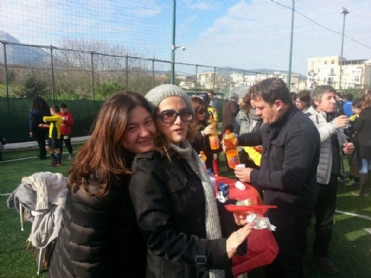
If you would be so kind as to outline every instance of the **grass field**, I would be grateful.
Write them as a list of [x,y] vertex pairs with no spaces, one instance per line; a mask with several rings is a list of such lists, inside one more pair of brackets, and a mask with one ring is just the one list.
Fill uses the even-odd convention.
[[[371,234],[367,233],[363,228],[371,228],[371,220],[340,213],[336,213],[332,241],[330,247],[331,257],[342,273],[337,277],[347,277],[364,278],[371,277]],[[46,270],[38,276],[36,263],[31,250],[25,251],[25,244],[31,229],[31,223],[26,222],[24,233],[20,229],[19,216],[16,211],[10,210],[6,205],[7,196],[0,196],[0,278],[47,277]],[[0,163],[0,194],[12,192],[20,183],[22,177],[31,175],[36,172],[44,171],[59,172],[66,175],[69,168],[69,161],[65,159],[64,166],[57,168],[49,167],[50,160],[35,160],[36,150],[27,150],[29,151],[3,153],[4,159],[10,162]],[[344,211],[371,217],[371,198],[364,198],[352,196],[350,192],[353,188],[340,185],[338,195],[337,210]],[[308,248],[305,264],[306,268],[305,277],[311,277],[315,278],[328,277],[320,268],[312,258],[310,248]],[[256,269],[249,274],[249,278],[264,277],[262,269]],[[308,245],[310,246],[313,239],[313,224],[308,231]],[[220,174],[230,176],[232,172],[227,172],[223,165]],[[9,161],[21,158],[30,158],[25,160]]]

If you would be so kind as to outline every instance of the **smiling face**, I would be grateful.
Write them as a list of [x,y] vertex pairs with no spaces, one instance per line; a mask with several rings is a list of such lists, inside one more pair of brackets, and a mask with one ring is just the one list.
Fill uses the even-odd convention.
[[130,111],[130,112],[122,144],[124,148],[134,153],[140,153],[149,151],[154,148],[154,137],[156,133],[155,125],[151,115],[146,109],[141,106],[137,106]]
[[261,98],[255,98],[254,101],[257,116],[260,116],[265,124],[271,124],[277,121],[281,116],[283,112],[283,105],[282,101],[278,100],[276,100],[274,104],[271,104],[266,102]]
[[334,92],[327,92],[322,95],[320,100],[314,100],[314,104],[316,105],[316,109],[321,112],[329,113],[333,113],[335,111],[336,107],[336,96]]
[[[184,122],[178,115],[173,123],[164,123],[160,118],[156,118],[156,124],[158,128],[160,133],[161,133],[172,143],[176,145],[185,140],[187,134],[188,126],[188,122]],[[161,114],[162,111],[172,109],[179,113],[180,110],[187,108],[185,101],[181,98],[176,96],[172,96],[163,100],[159,105],[156,111],[157,114]]]

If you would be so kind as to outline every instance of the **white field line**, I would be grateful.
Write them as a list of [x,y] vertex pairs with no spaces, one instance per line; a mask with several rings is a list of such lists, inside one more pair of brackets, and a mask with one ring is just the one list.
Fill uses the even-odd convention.
[[362,218],[367,220],[371,220],[371,217],[363,215],[353,213],[339,210],[335,210],[335,212],[342,214],[343,214],[356,217]]

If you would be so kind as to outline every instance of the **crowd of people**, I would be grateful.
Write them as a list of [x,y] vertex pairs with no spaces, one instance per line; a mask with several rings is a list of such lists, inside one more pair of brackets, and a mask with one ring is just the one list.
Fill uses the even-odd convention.
[[[144,96],[130,91],[116,93],[105,102],[100,110],[93,127],[90,139],[79,149],[68,173],[68,189],[63,224],[58,237],[49,272],[50,277],[232,277],[232,258],[251,232],[253,224],[247,222],[245,213],[235,213],[235,232],[222,236],[221,223],[224,217],[219,214],[214,189],[206,169],[219,176],[219,155],[226,150],[222,140],[218,149],[212,148],[211,139],[217,132],[218,113],[213,90],[206,95],[190,97],[178,86],[166,84],[155,87]],[[307,231],[310,226],[310,219],[314,218],[315,239],[312,245],[313,255],[326,273],[335,275],[341,272],[331,260],[329,252],[339,179],[344,176],[343,155],[348,155],[351,181],[360,188],[352,194],[364,197],[369,195],[371,180],[371,89],[362,98],[353,100],[351,94],[342,102],[334,88],[327,85],[316,87],[313,92],[303,91],[296,94],[290,93],[284,80],[269,78],[249,88],[244,98],[233,93],[223,108],[222,134],[228,130],[236,134],[233,144],[238,148],[240,161],[247,167],[234,169],[234,175],[240,181],[250,183],[260,193],[264,204],[278,206],[265,214],[276,228],[272,233],[279,247],[279,252],[275,260],[265,268],[267,277],[304,277],[304,256],[307,251]],[[60,167],[63,139],[72,159],[73,153],[70,138],[73,118],[65,103],[50,107],[41,97],[34,97],[30,112],[30,136],[37,140],[40,152],[37,159],[46,159],[47,151],[52,158],[52,165]],[[204,165],[199,157],[201,152],[207,155]],[[261,146],[261,151],[257,152],[255,146]]]

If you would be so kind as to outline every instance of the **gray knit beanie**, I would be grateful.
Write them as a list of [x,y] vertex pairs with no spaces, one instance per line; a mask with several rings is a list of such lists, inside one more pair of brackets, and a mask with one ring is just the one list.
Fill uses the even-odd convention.
[[149,91],[145,96],[154,112],[156,108],[157,108],[162,101],[167,98],[172,96],[176,96],[180,97],[185,101],[187,108],[193,111],[193,108],[191,100],[189,96],[179,87],[175,85],[169,84],[164,84],[156,87]]

